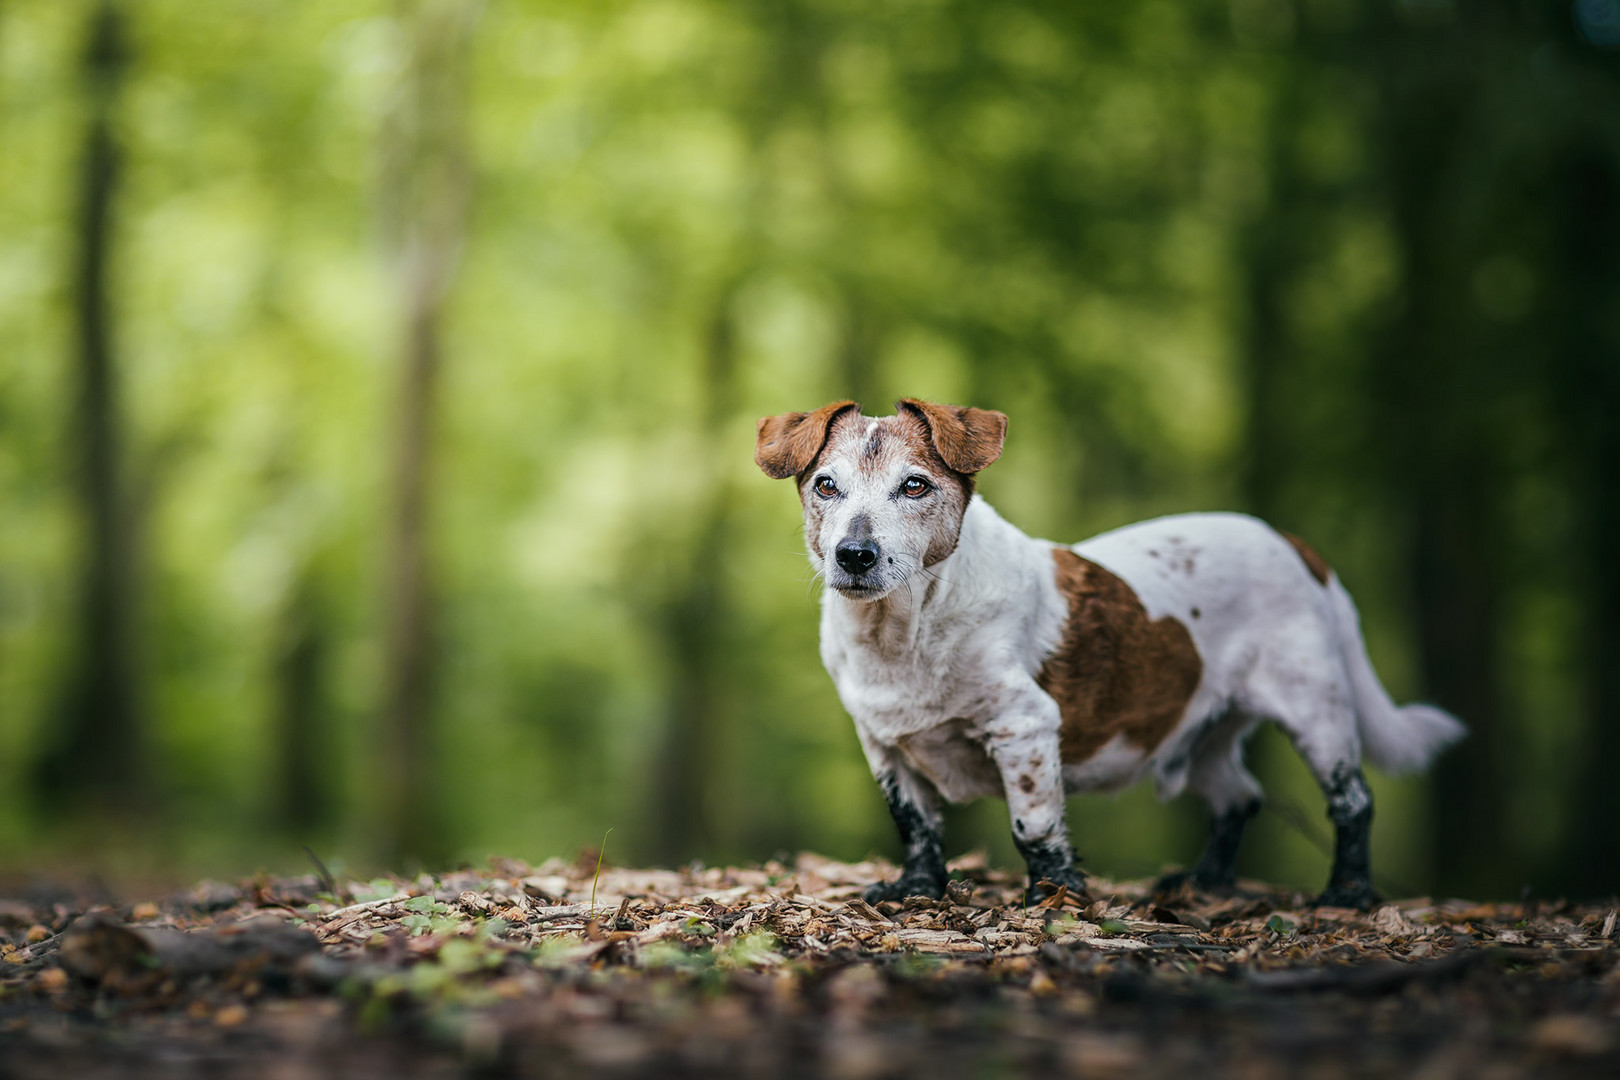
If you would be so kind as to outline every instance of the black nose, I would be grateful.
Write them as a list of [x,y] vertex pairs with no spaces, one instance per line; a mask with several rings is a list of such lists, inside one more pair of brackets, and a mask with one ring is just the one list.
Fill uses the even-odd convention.
[[879,549],[877,544],[869,540],[853,541],[846,540],[838,544],[835,550],[835,558],[839,566],[850,574],[859,575],[871,569],[878,561]]

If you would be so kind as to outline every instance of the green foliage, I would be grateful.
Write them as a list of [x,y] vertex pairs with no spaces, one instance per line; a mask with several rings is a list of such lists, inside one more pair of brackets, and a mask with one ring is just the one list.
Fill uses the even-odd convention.
[[352,882],[346,887],[355,904],[391,898],[400,894],[401,888],[388,878],[377,878],[365,884]]
[[905,950],[896,959],[890,969],[899,978],[913,980],[923,980],[938,974],[945,966],[945,961],[939,956],[914,950]]
[[424,915],[442,915],[451,911],[448,905],[438,901],[431,895],[421,895],[406,900],[402,906],[408,911]]
[[[1608,693],[1593,673],[1604,477],[1588,447],[1612,415],[1615,334],[1616,276],[1556,215],[1620,156],[1613,59],[1572,34],[1566,3],[1475,25],[1340,4],[825,4],[488,4],[473,38],[467,131],[473,211],[451,289],[434,423],[429,548],[436,598],[430,789],[416,794],[459,856],[570,854],[619,821],[624,861],[761,859],[806,845],[847,857],[893,848],[889,819],[817,656],[815,598],[790,486],[767,482],[751,464],[754,418],[852,395],[876,412],[904,394],[996,406],[1013,417],[1009,447],[980,490],[1033,534],[1077,537],[1172,509],[1251,508],[1314,540],[1358,595],[1375,657],[1398,698],[1434,692],[1423,657],[1444,643],[1413,612],[1440,605],[1418,545],[1451,520],[1479,527],[1439,554],[1466,554],[1490,537],[1495,561],[1459,582],[1490,589],[1485,613],[1447,607],[1442,622],[1499,628],[1473,655],[1496,726],[1469,744],[1502,807],[1491,874],[1518,875],[1584,864],[1557,845],[1584,817],[1573,773]],[[208,862],[217,874],[299,864],[298,843],[372,860],[388,733],[377,731],[387,483],[402,348],[396,207],[416,177],[385,157],[415,10],[363,0],[212,6],[160,0],[128,7],[133,58],[115,129],[125,154],[114,224],[114,339],[135,550],[144,733],[163,823],[95,851],[108,861]],[[0,868],[108,835],[87,807],[44,804],[31,784],[72,665],[81,537],[69,349],[85,4],[0,6],[0,541]],[[1194,856],[1203,818],[1142,791],[1073,804],[1076,842],[1099,873],[1145,874]],[[1375,852],[1390,877],[1427,889],[1435,853],[1428,782],[1378,780]],[[1319,885],[1323,857],[1261,818],[1247,869]],[[952,843],[1014,862],[1000,805],[952,810]],[[1260,745],[1265,780],[1313,808],[1320,799],[1285,747]],[[381,878],[349,889],[357,902],[396,894]],[[441,906],[412,908],[413,932],[430,932]],[[1432,175],[1446,184],[1419,204],[1407,188]],[[316,738],[295,746],[289,717],[307,718]],[[296,788],[313,818],[298,824],[286,798]]]
[[755,931],[735,938],[724,946],[716,946],[714,954],[716,965],[723,969],[749,969],[775,966],[785,962],[785,958],[777,949],[778,941],[775,935],[768,931]]
[[687,972],[693,974],[703,974],[713,967],[713,952],[708,948],[688,949],[672,941],[652,942],[638,951],[638,965],[648,970],[663,970]]
[[1281,936],[1292,935],[1295,931],[1297,924],[1279,914],[1272,914],[1266,923],[1266,929],[1272,933]]
[[573,963],[590,948],[581,935],[576,933],[564,933],[545,936],[539,940],[532,956],[532,963],[539,968],[563,968]]

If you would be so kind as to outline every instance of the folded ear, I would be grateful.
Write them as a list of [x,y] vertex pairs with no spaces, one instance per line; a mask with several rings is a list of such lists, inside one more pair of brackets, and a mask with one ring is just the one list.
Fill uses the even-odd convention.
[[859,410],[858,404],[852,401],[842,401],[825,406],[809,413],[792,413],[762,418],[757,423],[755,462],[771,478],[780,479],[796,475],[806,469],[821,451],[832,421],[847,410]]
[[1001,454],[1006,434],[1008,419],[1002,412],[975,408],[944,405],[912,399],[903,399],[897,403],[897,409],[910,409],[920,416],[928,427],[936,450],[947,465],[959,472],[969,474],[978,472],[998,459]]

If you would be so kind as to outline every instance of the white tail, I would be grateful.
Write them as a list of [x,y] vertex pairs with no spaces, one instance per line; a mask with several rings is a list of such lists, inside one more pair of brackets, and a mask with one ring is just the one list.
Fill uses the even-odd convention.
[[1358,613],[1349,595],[1335,575],[1330,581],[1341,651],[1352,683],[1364,756],[1385,771],[1399,774],[1423,769],[1439,751],[1465,736],[1467,730],[1457,718],[1434,706],[1424,704],[1396,705],[1384,688],[1370,662],[1360,630]]

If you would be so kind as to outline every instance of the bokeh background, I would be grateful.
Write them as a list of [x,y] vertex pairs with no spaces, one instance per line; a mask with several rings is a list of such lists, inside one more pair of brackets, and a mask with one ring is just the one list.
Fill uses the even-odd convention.
[[[846,859],[895,849],[884,807],[816,655],[816,597],[791,489],[751,465],[754,419],[852,396],[879,414],[901,395],[997,407],[1013,418],[1005,457],[981,478],[986,497],[1032,534],[1073,539],[1164,511],[1245,508],[1311,540],[1358,597],[1375,661],[1397,697],[1433,699],[1466,719],[1474,734],[1424,779],[1376,779],[1375,873],[1387,891],[1507,896],[1614,892],[1620,852],[1620,0],[1189,0],[1094,4],[961,0],[399,0],[0,0],[0,874],[236,874],[307,869],[303,845],[355,873],[505,855],[537,859],[606,843],[611,862],[755,861],[808,846]],[[1074,835],[1092,870],[1134,876],[1194,857],[1203,838],[1202,810],[1142,790],[1072,801]],[[1250,752],[1277,803],[1250,833],[1245,871],[1310,886],[1324,879],[1322,799],[1284,742],[1268,734]],[[950,846],[1016,865],[999,802],[954,810]]]

